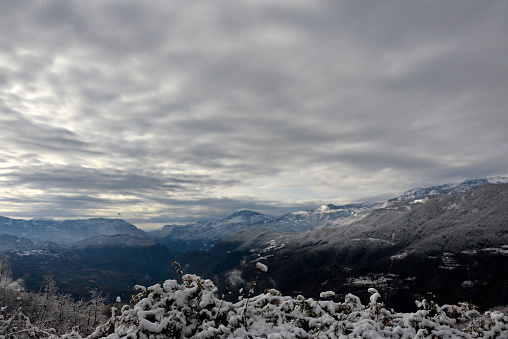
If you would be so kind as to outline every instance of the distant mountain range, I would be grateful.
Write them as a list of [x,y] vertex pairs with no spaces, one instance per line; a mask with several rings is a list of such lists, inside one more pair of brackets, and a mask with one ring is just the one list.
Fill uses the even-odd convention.
[[36,243],[47,241],[51,241],[61,245],[64,245],[87,239],[99,235],[105,235],[126,234],[143,238],[151,237],[146,233],[133,225],[121,219],[110,219],[100,218],[71,220],[35,219],[27,220],[6,218],[0,216],[0,234],[7,234],[22,238],[26,238]]
[[123,220],[99,218],[71,220],[36,219],[26,220],[9,218],[0,216],[0,235],[5,234],[28,239],[36,243],[48,241],[61,245],[66,245],[98,236],[108,235],[125,234],[141,238],[154,238],[169,248],[172,252],[177,254],[195,250],[207,250],[227,236],[243,229],[254,227],[262,227],[272,229],[279,232],[288,232],[297,233],[322,227],[335,227],[347,225],[362,219],[377,208],[389,206],[398,202],[452,194],[464,193],[490,183],[508,183],[508,178],[502,177],[468,180],[458,184],[447,184],[423,188],[417,188],[406,191],[399,197],[383,202],[367,202],[353,203],[339,206],[332,204],[323,205],[311,210],[294,212],[278,216],[269,216],[254,211],[244,210],[238,211],[225,218],[214,220],[201,220],[185,225],[167,225],[154,231],[146,232]]
[[290,213],[275,217],[248,210],[237,211],[228,217],[212,221],[199,221],[185,225],[167,225],[160,229],[148,233],[170,248],[177,254],[195,250],[205,250],[210,248],[220,240],[233,233],[240,230],[255,227],[261,227],[273,229],[282,232],[291,232],[296,233],[320,227],[332,227],[346,224],[364,216],[381,202],[367,202],[338,206],[331,204],[321,206],[315,209]]

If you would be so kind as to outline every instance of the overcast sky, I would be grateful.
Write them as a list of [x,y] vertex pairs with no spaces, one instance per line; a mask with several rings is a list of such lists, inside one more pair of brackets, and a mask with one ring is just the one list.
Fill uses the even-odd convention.
[[0,215],[15,218],[49,217],[59,218],[119,217],[144,228],[226,216],[239,209],[250,209],[273,215],[315,207],[323,203],[339,203],[394,197],[411,188],[508,173],[508,2],[467,0],[393,1],[207,0],[185,1],[0,1]]

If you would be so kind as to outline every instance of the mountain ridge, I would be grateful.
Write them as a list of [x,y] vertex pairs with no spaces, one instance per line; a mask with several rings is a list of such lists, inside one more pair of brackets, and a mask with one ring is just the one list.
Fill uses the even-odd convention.
[[425,188],[414,188],[406,191],[398,197],[382,202],[378,201],[350,203],[341,205],[324,204],[311,210],[290,212],[280,216],[270,216],[248,210],[240,210],[227,217],[211,221],[201,220],[187,225],[166,225],[159,229],[148,233],[170,248],[175,249],[176,255],[188,251],[209,249],[223,239],[239,230],[254,227],[262,227],[272,229],[281,232],[287,232],[298,233],[322,227],[343,227],[362,219],[377,208],[398,208],[396,203],[409,202],[419,203],[419,199],[434,197],[451,194],[458,194],[468,192],[489,183],[508,183],[508,177],[491,177],[480,179],[470,179],[455,183],[436,185]]
[[6,234],[22,238],[26,238],[36,243],[47,241],[52,241],[60,245],[64,245],[96,236],[101,235],[127,234],[144,238],[151,237],[147,233],[139,229],[135,226],[121,219],[94,218],[88,219],[63,220],[43,219],[36,218],[29,220],[0,217],[0,234]]
[[281,232],[299,233],[318,228],[337,227],[345,227],[365,217],[378,208],[405,208],[397,205],[404,202],[418,203],[423,199],[444,195],[465,193],[490,183],[500,184],[508,182],[508,177],[489,177],[489,178],[465,180],[459,183],[436,185],[425,188],[414,188],[406,191],[398,197],[382,202],[360,202],[341,205],[325,204],[309,210],[292,212],[277,216],[265,215],[255,211],[247,210],[239,210],[228,216],[214,220],[198,220],[192,223],[184,225],[166,225],[156,230],[145,232],[124,220],[100,218],[68,220],[54,220],[50,218],[34,218],[30,220],[14,219],[0,216],[0,233],[29,239],[35,243],[51,241],[59,245],[65,245],[96,236],[104,235],[127,234],[144,238],[154,237],[176,254],[194,250],[207,250],[229,235],[239,230],[252,227],[262,227],[271,229]]

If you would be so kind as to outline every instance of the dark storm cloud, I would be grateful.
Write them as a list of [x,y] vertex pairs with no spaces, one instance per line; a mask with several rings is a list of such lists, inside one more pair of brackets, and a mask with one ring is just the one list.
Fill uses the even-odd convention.
[[350,1],[213,1],[173,2],[143,1],[77,2],[59,1],[1,2],[0,45],[0,185],[4,190],[4,214],[37,216],[116,215],[119,206],[130,219],[168,223],[196,217],[221,216],[241,207],[273,212],[331,202],[400,191],[416,186],[506,173],[508,68],[508,4],[504,2],[445,1],[408,2]]

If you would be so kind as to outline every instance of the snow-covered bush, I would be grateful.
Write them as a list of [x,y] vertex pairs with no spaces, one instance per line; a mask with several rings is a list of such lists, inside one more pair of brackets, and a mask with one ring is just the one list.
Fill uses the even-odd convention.
[[[42,330],[37,327],[31,323],[29,318],[25,315],[21,313],[14,313],[6,319],[3,314],[0,317],[0,338],[5,339],[15,339],[48,338],[57,338],[55,335],[55,331],[51,329],[49,330]],[[1,309],[4,311],[4,308]]]
[[[137,302],[130,306],[124,306],[120,313],[111,317],[107,324],[99,327],[89,338],[107,338],[111,339],[124,338],[345,338],[349,337],[364,338],[508,338],[508,316],[498,311],[481,314],[470,304],[462,303],[457,306],[444,305],[440,306],[430,301],[425,300],[418,302],[419,310],[413,313],[398,313],[387,310],[379,300],[380,295],[376,289],[368,289],[371,294],[370,301],[367,305],[363,305],[358,297],[348,294],[343,302],[328,300],[316,300],[301,296],[294,297],[284,296],[276,290],[272,289],[256,296],[233,303],[217,298],[216,293],[217,289],[211,281],[187,274],[182,276],[182,281],[172,280],[146,288],[141,288],[141,292],[136,296]],[[325,295],[330,298],[331,293]]]

